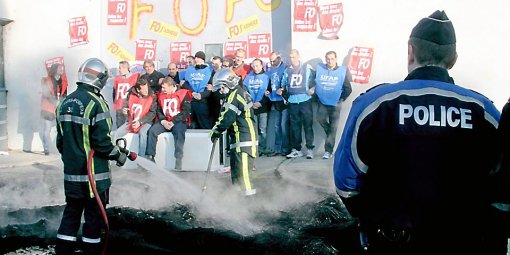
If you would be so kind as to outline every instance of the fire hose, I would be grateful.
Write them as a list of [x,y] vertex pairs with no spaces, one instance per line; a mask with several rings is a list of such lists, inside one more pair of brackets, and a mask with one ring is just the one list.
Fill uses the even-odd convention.
[[[105,240],[103,248],[102,254],[105,254],[106,249],[108,241],[109,229],[109,225],[108,218],[106,213],[105,206],[102,201],[97,190],[95,181],[92,172],[92,161],[95,151],[91,148],[87,162],[87,172],[89,183],[99,208],[106,227]],[[137,158],[137,154],[133,152],[129,152],[126,148],[126,138],[119,138],[116,142],[122,152],[125,153],[130,160],[133,161]],[[118,167],[124,165],[118,162],[117,162]]]
[[95,198],[99,208],[106,227],[105,239],[102,251],[101,255],[102,254],[106,254],[106,248],[108,244],[109,229],[109,225],[107,215],[105,210],[105,206],[102,202],[100,197],[99,196],[94,179],[92,173],[92,162],[93,156],[95,151],[92,149],[89,154],[89,156],[87,162],[87,171],[89,182],[90,185]]
[[109,225],[108,220],[105,209],[105,207],[102,202],[100,197],[99,196],[94,179],[92,173],[92,162],[93,156],[95,151],[92,149],[89,154],[89,155],[87,163],[87,171],[89,183],[91,187],[92,191],[100,209],[102,217],[105,223],[106,229],[107,234],[109,230]]

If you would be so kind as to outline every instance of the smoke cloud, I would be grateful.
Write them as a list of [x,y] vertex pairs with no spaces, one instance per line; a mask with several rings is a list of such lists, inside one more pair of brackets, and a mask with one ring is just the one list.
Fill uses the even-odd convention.
[[[315,202],[321,200],[325,193],[334,193],[334,188],[322,186],[326,179],[332,180],[332,170],[325,173],[317,172],[316,177],[310,179],[310,171],[292,171],[283,172],[281,177],[274,175],[273,171],[251,172],[257,194],[253,196],[246,196],[231,184],[230,174],[211,171],[205,184],[206,190],[202,191],[206,177],[206,172],[176,172],[163,169],[143,158],[139,157],[136,161],[141,168],[130,170],[121,169],[114,166],[112,172],[113,179],[110,191],[110,203],[107,207],[128,207],[146,210],[164,210],[177,205],[184,205],[190,208],[197,217],[197,221],[209,227],[228,229],[243,235],[249,235],[262,232],[267,223],[263,219],[292,209],[309,202]],[[8,209],[33,208],[51,205],[64,205],[63,174],[59,166],[44,166],[40,175],[34,175],[29,178],[17,178],[0,184],[1,202],[0,227],[8,224],[31,223],[41,219],[28,217],[17,222],[2,216]]]

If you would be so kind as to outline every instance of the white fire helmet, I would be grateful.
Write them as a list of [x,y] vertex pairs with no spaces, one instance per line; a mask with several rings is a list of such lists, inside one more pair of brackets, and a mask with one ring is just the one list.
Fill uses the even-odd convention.
[[234,73],[234,71],[230,69],[226,68],[220,68],[214,75],[212,83],[213,83],[213,90],[214,92],[219,90],[223,87],[225,87],[229,89],[230,90],[234,89],[238,86],[240,81],[240,77]]
[[89,58],[81,65],[78,71],[78,84],[84,84],[89,85],[96,88],[100,90],[104,87],[110,77],[108,71],[108,69],[104,62],[99,59],[95,58]]

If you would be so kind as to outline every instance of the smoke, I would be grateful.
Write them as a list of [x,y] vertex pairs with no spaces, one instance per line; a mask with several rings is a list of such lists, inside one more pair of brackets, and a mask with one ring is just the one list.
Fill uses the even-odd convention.
[[[252,196],[246,196],[237,188],[231,184],[230,174],[222,174],[215,172],[210,172],[206,182],[206,172],[176,172],[162,169],[150,161],[140,157],[136,161],[142,169],[132,170],[118,170],[113,173],[115,181],[112,187],[110,199],[111,206],[126,206],[143,209],[161,210],[179,204],[183,204],[195,209],[198,220],[208,227],[218,227],[235,231],[244,235],[249,235],[262,232],[267,223],[260,216],[271,216],[312,201],[320,200],[324,193],[333,190],[313,183],[306,171],[300,172],[284,173],[283,178],[274,175],[274,171],[257,172],[251,171],[253,185],[257,190],[257,194]],[[327,173],[317,173],[316,178],[323,181],[331,171]]]
[[[8,173],[3,172],[2,175],[6,178],[0,182],[0,192],[3,196],[0,196],[0,204],[2,208],[31,208],[49,205],[62,204],[64,200],[63,184],[61,170],[54,169],[51,166],[51,169],[41,171],[40,174],[27,175],[22,178],[17,178],[7,177]],[[38,166],[47,167],[49,166],[41,164]]]
[[[334,189],[330,187],[323,187],[324,180],[332,180],[332,171],[323,171],[311,172],[309,167],[313,168],[313,161],[302,159],[296,159],[311,165],[296,164],[307,170],[291,169],[285,169],[280,177],[271,170],[250,171],[252,182],[257,191],[256,195],[246,196],[231,183],[231,178],[229,173],[210,172],[206,183],[206,172],[179,172],[162,169],[147,159],[140,157],[134,161],[141,167],[137,169],[127,170],[112,166],[112,186],[110,190],[110,203],[107,207],[127,207],[146,210],[167,210],[178,205],[184,205],[192,211],[201,227],[208,227],[231,230],[243,235],[250,235],[263,232],[268,223],[267,219],[292,210],[310,202],[320,201],[326,193],[332,193]],[[39,165],[42,170],[40,174],[33,174],[26,178],[8,178],[0,184],[0,206],[0,227],[9,224],[32,223],[41,219],[34,216],[26,215],[26,219],[20,219],[15,222],[4,215],[7,209],[34,208],[51,205],[64,205],[63,174],[59,166]],[[275,162],[267,162],[264,164],[277,168],[283,159],[273,160]],[[52,227],[56,229],[58,225],[58,220]],[[283,166],[285,167],[290,160],[285,160]]]
[[[13,209],[30,209],[50,205],[64,204],[63,175],[61,168],[57,166],[38,163],[31,166],[40,171],[28,171],[23,168],[10,168],[2,169],[2,178],[0,181],[0,213],[0,226],[11,224],[23,224],[37,222],[41,218],[28,216],[21,219],[12,219],[7,216],[8,212]],[[21,174],[15,171],[27,171],[27,174]]]

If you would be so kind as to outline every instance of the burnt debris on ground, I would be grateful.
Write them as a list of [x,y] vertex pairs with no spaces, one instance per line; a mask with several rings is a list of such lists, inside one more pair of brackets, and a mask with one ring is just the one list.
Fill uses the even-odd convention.
[[[277,213],[255,208],[254,220],[264,225],[260,231],[248,235],[236,232],[224,227],[224,223],[213,217],[197,217],[196,207],[179,204],[163,210],[144,210],[125,207],[112,207],[107,209],[110,226],[108,245],[108,254],[193,254],[198,252],[229,254],[359,254],[358,236],[356,230],[357,222],[350,217],[336,195],[325,195],[321,201],[300,204]],[[50,252],[41,254],[51,254],[51,248],[55,242],[56,230],[54,222],[60,219],[64,206],[48,206],[46,207],[2,212],[11,223],[24,219],[32,219],[32,221],[8,225],[0,228],[0,253],[6,253],[29,247],[41,247]]]

